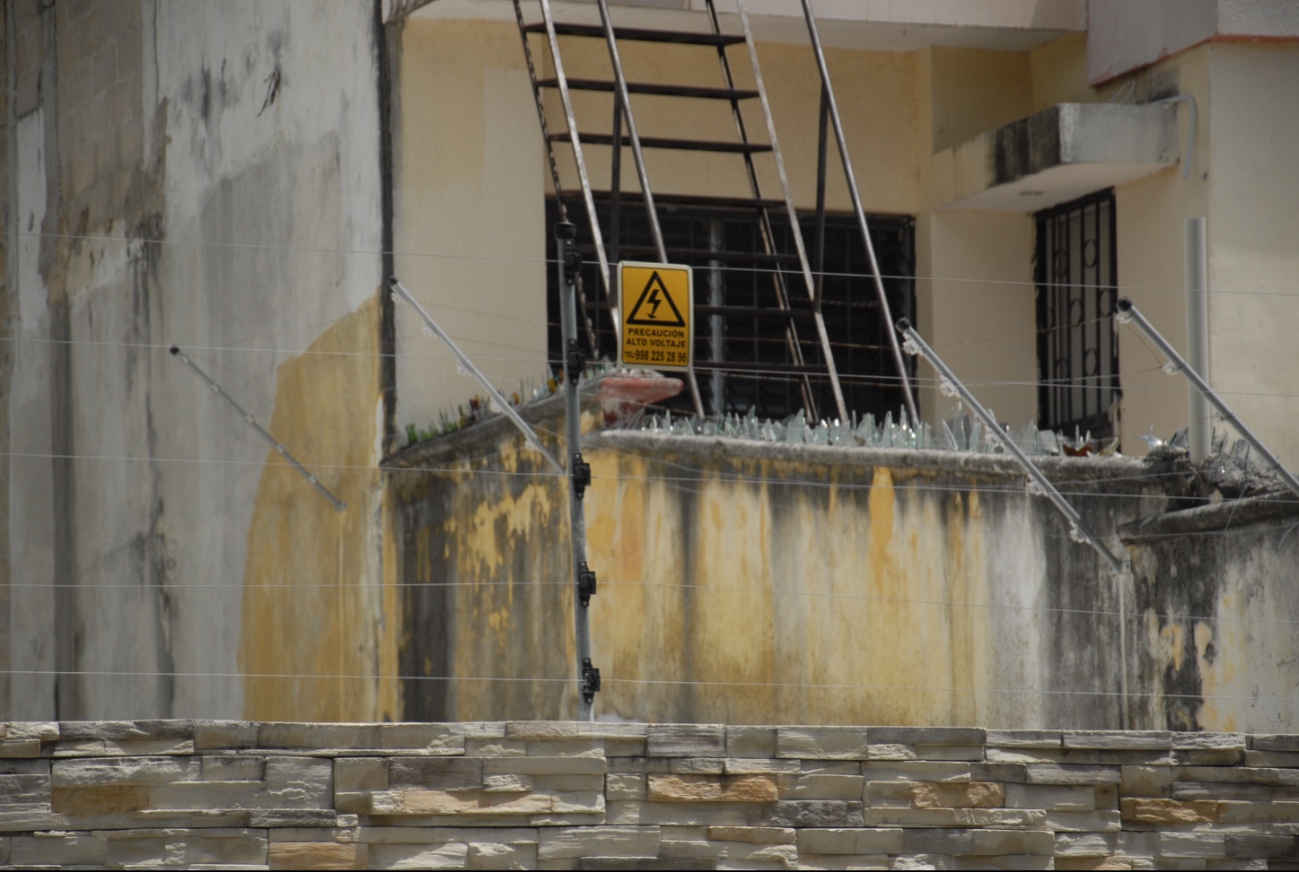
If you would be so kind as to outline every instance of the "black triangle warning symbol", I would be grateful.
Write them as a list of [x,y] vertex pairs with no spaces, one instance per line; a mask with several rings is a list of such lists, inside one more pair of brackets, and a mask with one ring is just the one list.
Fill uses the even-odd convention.
[[[654,271],[625,322],[629,325],[673,327],[686,327],[685,321],[657,271]],[[642,315],[642,309],[648,309],[647,314]]]

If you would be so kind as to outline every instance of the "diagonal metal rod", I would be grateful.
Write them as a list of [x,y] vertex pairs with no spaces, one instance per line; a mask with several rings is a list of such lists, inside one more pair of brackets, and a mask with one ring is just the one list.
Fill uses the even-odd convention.
[[[791,230],[809,298],[814,304],[818,302],[816,287],[793,200],[757,55],[756,48],[744,0],[736,0],[761,106],[764,114],[769,138],[789,217]],[[849,418],[824,318],[818,305],[814,305],[814,317],[840,419],[846,422]]]
[[[777,253],[769,211],[763,203],[762,190],[751,152],[745,151],[742,155],[751,193],[755,201],[764,253],[772,255]],[[785,337],[793,364],[801,366],[806,364],[795,324],[791,321],[785,325]],[[808,418],[816,421],[819,417],[809,374],[803,373],[800,388]],[[790,309],[784,271],[778,269],[771,272],[776,299],[782,309]],[[729,102],[740,141],[746,145],[750,142],[739,99],[732,97]],[[716,50],[724,78],[725,87],[734,92],[736,87],[726,47],[718,44]],[[720,36],[722,32],[714,0],[705,0],[712,32]]]
[[[553,146],[546,119],[542,94],[539,84],[525,26],[520,0],[512,0],[537,112],[561,222],[568,220],[566,206]],[[593,354],[599,354],[599,345],[594,324],[588,309],[584,290],[579,276],[577,287],[578,300],[588,337],[588,341]],[[608,300],[613,303],[612,297]]]
[[542,454],[554,469],[562,475],[565,471],[551,453],[545,449],[532,427],[520,417],[516,411],[456,344],[417,301],[412,297],[399,280],[394,277],[391,281],[392,290],[415,310],[430,330],[447,344],[462,365],[484,388],[497,407],[522,433],[529,445]]
[[555,25],[548,0],[539,0],[548,39],[566,122],[570,137],[593,241],[607,298],[614,312],[613,322],[616,342],[621,343],[621,320],[617,314],[618,303],[610,266],[606,255],[590,181],[581,145],[566,76],[563,68]]
[[272,437],[270,433],[257,422],[253,415],[247,412],[226,392],[200,368],[177,346],[173,345],[170,349],[171,354],[189,366],[207,385],[210,390],[224,399],[239,415],[244,421],[260,435],[313,486],[332,503],[337,512],[346,509],[346,503],[338,500],[319,481],[316,476],[304,468],[287,450],[284,445]]
[[[825,98],[836,137],[847,184],[870,264],[876,292],[885,324],[892,324],[892,317],[873,244],[871,240],[850,157],[843,128],[811,6],[810,0],[801,0],[823,85]],[[913,421],[920,421],[911,390],[906,364],[895,333],[887,329],[906,404]]]
[[966,387],[917,333],[905,317],[897,321],[897,328],[915,347],[915,352],[923,355],[946,382],[950,383],[981,420],[991,435],[995,434],[1005,448],[1047,496],[1072,525],[1071,536],[1076,533],[1095,549],[1116,573],[1129,571],[1130,561],[1120,560],[1088,529],[1077,512],[1041,471],[1014,442],[991,414],[980,404]]
[[[659,262],[665,264],[669,262],[647,173],[643,152],[630,101],[630,97],[606,0],[597,0],[607,45],[612,63],[617,91],[617,102],[621,103],[622,115],[625,120],[642,194],[642,198]],[[696,414],[701,418],[706,416],[702,403],[693,366],[686,373]]]
[[1207,399],[1256,451],[1265,457],[1285,483],[1289,489],[1299,496],[1299,480],[1231,410],[1205,380],[1167,341],[1132,303],[1129,298],[1123,297],[1118,304],[1120,321],[1133,320],[1202,395]]

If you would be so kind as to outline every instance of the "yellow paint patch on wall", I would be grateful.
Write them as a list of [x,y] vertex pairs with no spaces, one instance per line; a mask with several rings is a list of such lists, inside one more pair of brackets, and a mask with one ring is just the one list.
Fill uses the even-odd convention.
[[[596,449],[588,451],[596,477],[587,498],[589,557],[602,582],[590,614],[595,660],[610,680],[599,698],[599,712],[653,721],[962,724],[1009,723],[1015,702],[958,688],[1000,686],[1008,655],[985,611],[962,606],[969,600],[985,600],[995,593],[983,539],[1005,533],[988,529],[987,509],[977,493],[936,496],[932,474],[903,469],[830,469],[814,464],[729,457],[718,466],[691,475],[698,458],[666,456],[652,458]],[[1016,626],[1030,619],[1016,612],[1005,623]],[[947,526],[948,538],[935,540],[932,531]]]
[[[245,717],[256,720],[367,721],[394,715],[395,692],[390,682],[382,687],[377,675],[393,673],[395,640],[380,629],[394,626],[391,597],[378,585],[371,534],[377,471],[372,468],[375,437],[374,405],[379,391],[379,357],[368,354],[335,354],[309,352],[375,352],[379,348],[377,297],[339,321],[316,340],[307,353],[289,359],[278,367],[275,411],[268,429],[348,507],[340,513],[273,450],[268,452],[249,529],[238,662],[245,679]],[[274,679],[271,675],[328,676],[319,678]]]

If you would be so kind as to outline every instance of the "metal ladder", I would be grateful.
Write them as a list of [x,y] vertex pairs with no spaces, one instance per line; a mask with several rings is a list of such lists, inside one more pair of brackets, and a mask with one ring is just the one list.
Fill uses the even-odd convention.
[[[596,333],[588,309],[609,307],[613,312],[615,334],[619,329],[612,266],[619,257],[619,215],[623,199],[640,202],[644,209],[653,243],[645,253],[663,263],[671,262],[658,218],[658,202],[674,205],[731,205],[755,210],[765,259],[778,267],[771,272],[778,308],[695,305],[695,313],[702,316],[748,315],[760,318],[776,317],[785,321],[784,336],[793,364],[722,362],[695,366],[719,372],[774,371],[799,376],[804,409],[812,420],[819,418],[809,376],[822,373],[829,379],[840,420],[849,419],[821,306],[819,283],[815,280],[793,202],[743,0],[738,2],[743,34],[725,34],[721,29],[713,0],[706,0],[711,32],[669,31],[614,27],[605,0],[597,0],[601,25],[555,23],[548,0],[539,0],[543,21],[529,24],[524,19],[520,0],[513,1],[561,218],[568,217],[553,146],[557,142],[572,144],[592,241],[607,302],[602,305],[589,300],[579,285],[579,298],[592,347],[596,347]],[[673,196],[655,197],[645,168],[644,148],[707,151],[741,155],[751,191],[751,200]],[[729,102],[739,140],[728,142],[639,137],[629,95],[642,94]],[[627,82],[618,49],[619,40],[713,47],[717,51],[725,87],[682,86]],[[615,81],[566,78],[558,37],[604,38],[609,51]],[[609,195],[611,234],[605,243],[583,151],[583,143],[612,146],[612,177]],[[778,264],[791,258],[778,252],[770,215],[782,206],[787,212],[797,260],[811,311],[792,308],[784,272]],[[578,129],[571,98],[571,90],[610,91],[615,96],[612,134],[586,133]],[[754,153],[772,153],[782,187],[783,201],[764,199],[753,161]],[[756,90],[736,89],[726,48],[741,44],[747,47]],[[742,100],[760,100],[770,143],[750,142],[740,106]],[[803,356],[795,319],[811,316],[825,363],[808,366]],[[531,33],[545,34],[554,64],[555,78],[539,80],[528,40]],[[542,95],[546,88],[558,89],[563,108],[566,131],[550,132]],[[640,186],[640,194],[624,195],[620,190],[622,146],[630,145]],[[693,368],[686,374],[696,415],[706,416]],[[715,258],[724,255],[711,246],[708,252],[673,250],[678,257]]]

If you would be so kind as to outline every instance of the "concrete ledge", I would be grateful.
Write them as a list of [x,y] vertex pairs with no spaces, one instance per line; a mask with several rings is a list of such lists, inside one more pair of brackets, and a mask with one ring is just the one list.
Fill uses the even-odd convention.
[[1176,105],[1070,103],[1060,104],[982,134],[933,156],[934,200],[945,208],[1024,212],[1040,210],[1102,189],[1129,182],[1174,166],[1180,153]]
[[1152,518],[1122,525],[1118,529],[1120,539],[1126,544],[1134,544],[1166,537],[1208,532],[1218,532],[1261,524],[1271,521],[1291,521],[1299,524],[1299,499],[1286,490],[1260,496],[1244,498],[1172,512]]
[[[908,469],[946,471],[1010,481],[1023,481],[1026,475],[1009,455],[966,452],[772,443],[718,436],[679,436],[640,430],[607,430],[584,435],[584,444],[589,448],[658,456],[669,454],[688,454],[837,467]],[[1036,456],[1032,459],[1052,480],[1080,482],[1124,479],[1149,475],[1150,468],[1142,459],[1123,457],[1098,457],[1080,458]]]

